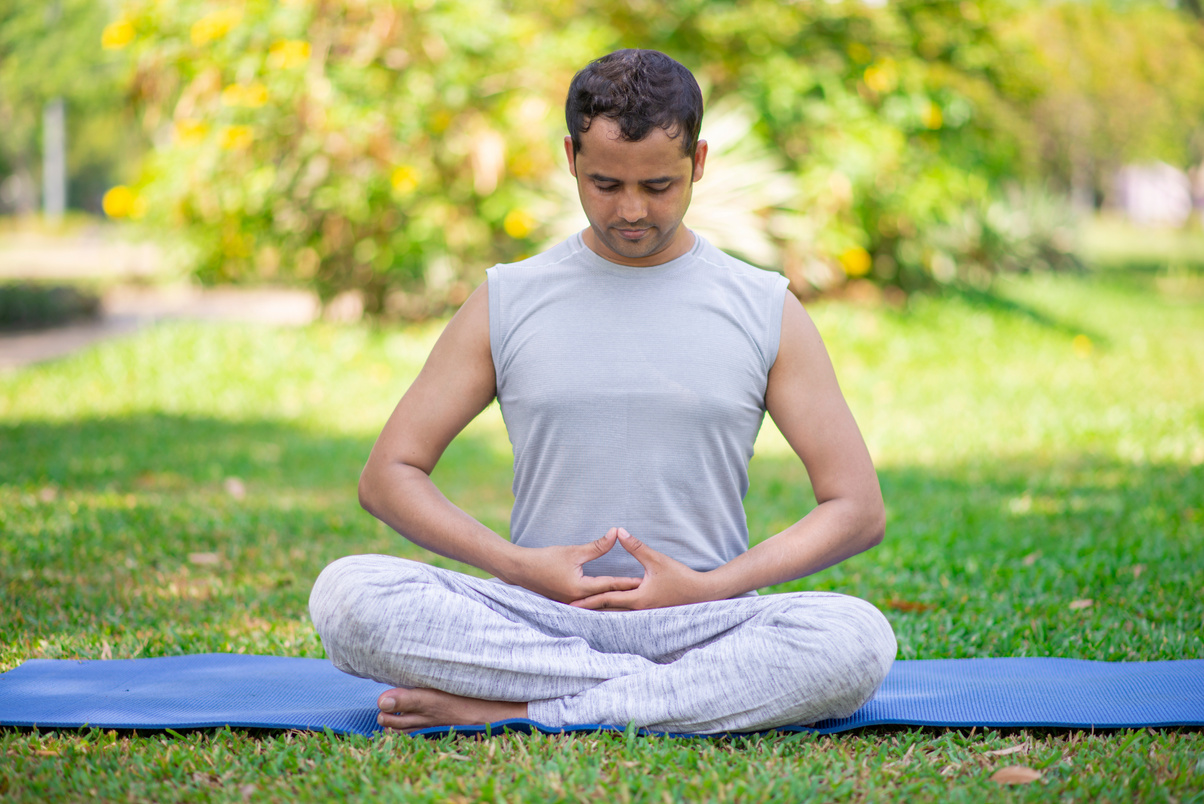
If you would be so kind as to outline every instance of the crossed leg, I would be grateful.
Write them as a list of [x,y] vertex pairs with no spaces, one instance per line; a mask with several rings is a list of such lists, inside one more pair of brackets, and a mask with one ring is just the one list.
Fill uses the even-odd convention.
[[642,612],[596,612],[572,608],[519,588],[387,556],[352,556],[335,562],[320,575],[310,599],[311,614],[332,662],[344,671],[397,686],[380,697],[382,726],[405,729],[487,722],[526,715],[551,727],[577,723],[634,724],[659,730],[705,732],[752,730],[850,715],[871,696],[888,671],[897,647],[890,626],[875,608],[855,598],[823,592],[751,597]]

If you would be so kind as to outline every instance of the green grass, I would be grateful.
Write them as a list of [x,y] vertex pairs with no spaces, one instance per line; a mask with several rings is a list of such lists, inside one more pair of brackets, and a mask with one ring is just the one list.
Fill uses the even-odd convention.
[[1185,226],[1176,228],[1140,226],[1129,222],[1122,215],[1102,214],[1083,221],[1080,232],[1080,254],[1089,264],[1102,269],[1140,270],[1173,274],[1184,269],[1199,274],[1204,269],[1204,219],[1196,216]]
[[[1204,306],[1199,295],[1171,290],[1154,273],[1007,279],[994,295],[962,294],[916,300],[903,312],[825,302],[811,307],[880,471],[889,512],[882,546],[785,589],[835,589],[860,595],[883,607],[899,635],[900,658],[1044,655],[1113,660],[1204,658],[1204,391]],[[172,324],[62,360],[0,376],[0,671],[32,658],[123,658],[214,651],[323,656],[305,611],[309,585],[325,563],[346,553],[380,551],[432,560],[358,510],[355,481],[376,433],[431,346],[437,326],[396,330],[317,326],[300,330]],[[175,735],[0,731],[0,795],[6,800],[294,801],[331,799],[508,801],[1081,800],[1204,801],[1204,737],[1197,731],[1086,733],[912,730],[710,741],[605,736],[422,740],[228,731]],[[510,500],[509,447],[495,406],[451,446],[435,477],[451,498],[504,533]],[[748,519],[755,539],[799,518],[812,504],[804,471],[768,424],[753,463]],[[1036,783],[1006,789],[988,780],[994,770],[1016,763],[1042,772]]]

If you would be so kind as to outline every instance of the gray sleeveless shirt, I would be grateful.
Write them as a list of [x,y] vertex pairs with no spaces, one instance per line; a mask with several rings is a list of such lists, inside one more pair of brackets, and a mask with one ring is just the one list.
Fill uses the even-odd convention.
[[[748,549],[748,531],[743,505],[753,444],[764,416],[767,376],[778,351],[786,278],[752,267],[721,252],[699,236],[689,254],[659,266],[636,268],[610,263],[585,246],[580,234],[527,261],[495,266],[487,271],[491,350],[497,378],[497,394],[514,453],[512,542],[531,547],[585,543],[604,535],[610,527],[621,526],[652,547],[700,571],[715,569]],[[642,567],[617,544],[610,553],[584,567],[590,575],[643,576]]]

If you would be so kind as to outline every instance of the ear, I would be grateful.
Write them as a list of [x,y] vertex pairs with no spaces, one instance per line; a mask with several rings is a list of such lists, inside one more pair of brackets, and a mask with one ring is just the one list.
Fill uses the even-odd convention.
[[708,150],[708,146],[706,140],[699,140],[697,143],[694,157],[693,174],[692,180],[695,182],[699,181],[703,176],[705,163]]
[[565,135],[564,142],[565,151],[568,161],[570,173],[576,179],[575,156],[573,146],[572,137],[569,135]]

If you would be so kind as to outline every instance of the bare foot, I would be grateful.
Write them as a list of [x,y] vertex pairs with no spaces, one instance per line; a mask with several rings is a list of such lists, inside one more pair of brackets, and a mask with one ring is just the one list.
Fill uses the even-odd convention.
[[396,688],[382,693],[377,702],[381,712],[378,716],[378,724],[390,730],[410,731],[433,726],[481,725],[511,718],[525,718],[527,714],[527,703],[493,701],[464,697],[432,689],[420,689]]

